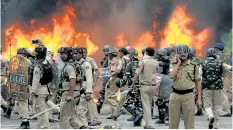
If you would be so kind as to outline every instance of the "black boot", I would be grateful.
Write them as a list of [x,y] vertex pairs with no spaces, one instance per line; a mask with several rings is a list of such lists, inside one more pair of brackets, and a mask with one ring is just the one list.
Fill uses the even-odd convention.
[[126,120],[128,121],[134,121],[136,117],[132,115],[131,117]]
[[3,105],[1,105],[1,109],[2,107],[4,114],[7,110],[7,106]]
[[10,119],[13,107],[9,105],[8,106],[8,107],[5,113],[2,114],[2,116],[8,119]]
[[159,120],[154,123],[157,124],[165,124],[165,121],[164,120],[160,120],[159,118]]
[[97,109],[98,113],[100,113],[101,107],[100,105],[97,105]]
[[134,126],[141,126],[141,121],[143,117],[142,111],[141,113],[139,110],[135,110],[135,114],[133,115],[137,115],[134,117],[136,117],[134,121]]
[[210,118],[209,121],[209,129],[213,129],[213,125],[215,118]]
[[19,128],[20,129],[30,129],[30,125],[29,121],[25,121],[27,122],[22,122]]
[[204,115],[202,108],[198,108],[197,113],[196,111],[195,116],[200,116]]
[[166,107],[165,109],[164,103],[162,104],[158,104],[159,120],[154,123],[156,124],[165,124],[165,119]]

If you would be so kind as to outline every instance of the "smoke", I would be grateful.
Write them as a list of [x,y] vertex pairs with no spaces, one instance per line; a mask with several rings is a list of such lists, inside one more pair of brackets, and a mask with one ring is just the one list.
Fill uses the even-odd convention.
[[[177,5],[184,4],[187,6],[188,14],[196,20],[189,28],[195,28],[196,31],[201,30],[206,27],[212,27],[216,33],[212,40],[213,42],[221,41],[221,35],[232,30],[232,14],[231,16],[232,8],[232,0],[175,0],[177,1],[172,0],[2,0],[2,28],[4,29],[16,21],[20,21],[25,25],[27,25],[31,19],[42,20],[41,24],[45,24],[46,18],[51,18],[51,15],[55,12],[62,11],[62,7],[69,5],[74,6],[77,17],[76,31],[88,33],[91,35],[91,39],[101,47],[106,44],[112,45],[116,43],[116,35],[121,32],[125,33],[126,41],[131,45],[139,35],[147,30],[154,32],[159,32],[163,30],[171,13]],[[156,28],[153,28],[153,21],[156,21]],[[155,36],[155,40],[160,40],[159,36]]]

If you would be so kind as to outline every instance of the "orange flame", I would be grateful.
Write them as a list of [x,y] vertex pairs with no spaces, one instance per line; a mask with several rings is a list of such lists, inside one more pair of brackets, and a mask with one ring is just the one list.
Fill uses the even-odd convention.
[[127,41],[125,40],[125,36],[123,32],[120,32],[116,38],[116,42],[117,40],[116,45],[118,47],[124,47],[128,45]]
[[197,54],[198,56],[202,56],[202,51],[204,46],[208,43],[209,37],[211,33],[211,29],[210,28],[206,28],[201,31],[202,32],[196,33],[194,29],[190,29],[189,27],[194,21],[195,23],[194,19],[187,14],[186,7],[184,6],[177,6],[173,12],[164,31],[161,34],[163,38],[162,39],[160,45],[161,48],[168,47],[172,44],[176,43],[177,44],[186,44],[190,46],[190,45],[196,48],[197,50]]
[[145,47],[154,47],[154,48],[156,47],[156,43],[154,39],[154,36],[148,31],[142,34],[141,35],[133,44],[133,46],[139,53],[138,53],[141,58],[142,54],[140,53],[142,49]]
[[[52,25],[36,26],[37,22],[36,20],[32,19],[30,22],[31,26],[28,27],[29,30],[34,30],[32,31],[28,31],[28,32],[24,29],[17,23],[14,24],[5,30],[6,39],[5,40],[5,45],[6,45],[3,50],[3,54],[8,60],[10,57],[10,48],[13,57],[16,53],[18,48],[24,47],[33,49],[36,46],[31,43],[31,40],[35,39],[39,39],[43,41],[45,46],[51,51],[56,53],[58,49],[62,46],[75,46],[80,45],[88,48],[88,54],[91,55],[95,53],[99,49],[97,45],[91,40],[89,35],[87,34],[82,34],[77,32],[74,26],[75,15],[74,8],[70,7],[64,7],[64,12],[60,13],[54,15],[51,21],[47,21],[52,23]],[[83,38],[85,39],[81,42],[77,42],[79,38]],[[72,38],[74,40],[71,42]],[[11,49],[10,45],[12,45]],[[78,37],[76,36],[79,35]]]

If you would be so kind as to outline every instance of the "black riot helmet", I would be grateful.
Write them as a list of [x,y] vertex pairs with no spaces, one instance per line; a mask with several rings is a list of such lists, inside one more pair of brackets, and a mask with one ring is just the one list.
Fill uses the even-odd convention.
[[62,54],[66,54],[67,56],[67,58],[65,59],[62,58],[62,60],[66,62],[71,60],[72,59],[73,49],[70,47],[62,47],[58,49],[58,54],[59,52],[62,56]]
[[190,47],[190,51],[189,55],[190,53],[190,58],[195,57],[196,57],[196,49],[194,47]]
[[45,59],[46,57],[47,52],[47,48],[45,46],[41,45],[42,46],[37,46],[35,49],[35,58],[38,59]]
[[168,60],[169,60],[168,52],[167,49],[163,48],[159,49],[157,52],[158,60],[163,60],[161,61]]
[[73,53],[78,53],[83,54],[83,48],[82,48],[78,46],[77,46],[73,48]]
[[21,48],[17,49],[17,54],[22,55],[23,55],[28,58],[28,57],[32,57],[32,54],[31,54],[29,49],[25,48]]
[[188,46],[184,44],[182,44],[178,45],[176,48],[175,46],[176,52],[177,54],[182,55],[188,55],[190,51],[189,47]]

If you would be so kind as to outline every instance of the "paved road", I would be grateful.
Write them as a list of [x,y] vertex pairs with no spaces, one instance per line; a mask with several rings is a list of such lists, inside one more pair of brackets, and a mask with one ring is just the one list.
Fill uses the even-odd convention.
[[[102,110],[100,115],[102,120],[102,126],[107,125],[116,126],[121,128],[122,129],[141,129],[144,127],[133,127],[133,123],[131,122],[126,121],[126,119],[130,116],[128,115],[121,115],[118,119],[117,121],[109,120],[105,118],[108,116],[108,108],[106,105]],[[10,129],[10,128],[12,129],[17,128],[20,124],[19,116],[13,114],[12,117],[13,118],[9,120],[7,119],[2,117],[1,120],[1,128]],[[204,116],[200,116],[202,117],[195,117],[195,128],[200,129],[207,129],[208,127],[208,122],[206,117]],[[223,117],[225,118],[220,118],[220,127],[218,128],[225,129],[232,129],[232,117]],[[55,123],[51,123],[51,127],[54,129],[58,129],[59,127],[59,122],[53,122]],[[155,125],[155,129],[168,129],[168,126],[162,125]],[[37,121],[31,121],[31,127],[32,129],[36,129],[36,127]],[[184,129],[184,124],[182,119],[180,122],[180,128]],[[154,121],[156,121],[155,119]],[[95,128],[97,128],[96,126]]]

